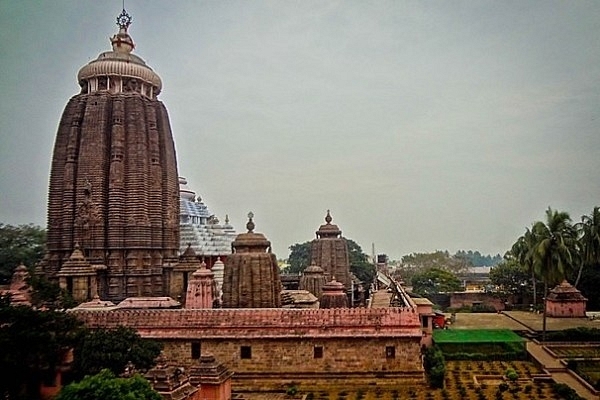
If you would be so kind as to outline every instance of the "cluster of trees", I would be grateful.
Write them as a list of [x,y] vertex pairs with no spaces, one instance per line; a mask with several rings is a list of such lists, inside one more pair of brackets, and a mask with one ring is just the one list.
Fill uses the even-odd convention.
[[[354,241],[350,239],[345,239],[347,243],[349,252],[350,271],[362,282],[368,285],[375,279],[375,266],[369,261],[369,257],[365,254],[360,246]],[[311,257],[311,241],[295,244],[289,247],[290,251],[288,259],[288,265],[284,270],[285,273],[292,274],[296,274],[300,273],[310,265]]]
[[[520,236],[505,256],[505,262],[500,265],[498,270],[492,272],[492,279],[506,291],[514,291],[519,286],[524,287],[526,282],[530,282],[534,301],[537,305],[539,294],[539,285],[541,281],[542,287],[541,297],[545,298],[548,293],[548,289],[566,279],[571,279],[577,287],[585,271],[598,271],[600,267],[600,207],[595,207],[590,215],[583,215],[579,223],[573,223],[568,213],[547,208],[545,221],[537,221]],[[543,339],[545,339],[546,323],[546,309],[544,301],[543,328]],[[510,277],[511,272],[514,276]]]
[[466,259],[472,266],[479,267],[489,267],[494,266],[500,263],[503,259],[499,253],[494,256],[488,255],[483,255],[478,251],[473,252],[472,250],[466,251],[462,250],[458,250],[454,257]]
[[[42,311],[22,306],[18,307],[10,306],[8,297],[1,297],[0,302],[0,358],[0,398],[9,400],[38,399],[41,382],[52,383],[57,369],[64,361],[68,352],[73,351],[73,361],[70,372],[65,374],[63,383],[71,383],[62,390],[67,394],[59,396],[60,400],[81,399],[90,399],[153,398],[121,396],[124,390],[135,389],[144,393],[151,388],[146,381],[146,386],[139,383],[126,382],[113,380],[115,376],[122,374],[131,362],[137,370],[143,371],[153,367],[155,359],[161,351],[160,343],[142,339],[134,330],[122,327],[115,330],[89,330],[71,314],[53,310]],[[100,386],[96,384],[101,381],[107,383]],[[90,377],[76,385],[79,380]]]
[[41,260],[44,254],[44,250],[46,238],[46,234],[45,230],[33,224],[13,226],[0,223],[0,285],[8,284],[16,267],[22,263],[28,267],[32,267]]

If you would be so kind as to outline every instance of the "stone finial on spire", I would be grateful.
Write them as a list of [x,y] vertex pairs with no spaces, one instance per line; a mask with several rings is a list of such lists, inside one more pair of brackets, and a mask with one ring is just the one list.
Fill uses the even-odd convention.
[[325,218],[326,223],[329,224],[332,222],[332,218],[330,214],[330,210],[328,208],[327,213],[327,214]]
[[252,233],[255,227],[253,220],[254,215],[253,212],[249,212],[248,215],[249,220],[247,224],[246,225],[247,230],[248,228],[248,233]]

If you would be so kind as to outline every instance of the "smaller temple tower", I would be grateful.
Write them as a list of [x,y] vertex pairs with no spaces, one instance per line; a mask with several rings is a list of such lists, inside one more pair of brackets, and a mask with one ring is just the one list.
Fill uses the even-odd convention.
[[305,269],[300,279],[299,288],[301,290],[306,290],[313,294],[318,300],[321,296],[323,291],[323,287],[327,282],[324,272],[322,268],[316,265],[311,265]]
[[349,292],[352,288],[352,280],[350,274],[350,269],[349,252],[347,242],[341,235],[342,233],[338,226],[332,223],[332,218],[328,209],[325,219],[326,224],[320,226],[318,231],[316,231],[316,239],[311,242],[311,265],[315,265],[320,266],[323,270],[328,281],[334,277],[343,285],[345,290]]
[[280,296],[282,288],[276,256],[271,251],[271,244],[263,234],[254,232],[255,225],[253,221],[253,213],[249,213],[247,226],[248,232],[239,234],[232,244],[233,254],[227,258],[224,271],[222,304],[223,308],[279,308],[281,304]]
[[323,290],[322,295],[320,298],[320,308],[348,308],[348,298],[344,290],[344,286],[341,282],[337,282],[334,277],[331,281],[324,285],[322,289]]
[[217,298],[218,294],[213,272],[206,268],[206,263],[202,262],[199,269],[194,272],[191,279],[188,284],[185,308],[202,309],[209,308],[213,308],[213,301]]

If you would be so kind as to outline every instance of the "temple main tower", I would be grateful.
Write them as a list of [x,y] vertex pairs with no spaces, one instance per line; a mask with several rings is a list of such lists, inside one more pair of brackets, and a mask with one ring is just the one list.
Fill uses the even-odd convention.
[[316,234],[316,238],[311,243],[311,265],[316,265],[322,268],[328,281],[335,279],[339,283],[343,284],[345,290],[349,292],[352,288],[352,283],[350,273],[350,266],[348,245],[345,239],[341,236],[342,232],[337,225],[331,223],[332,218],[328,209],[325,219],[326,224],[320,226]]
[[[118,33],[111,38],[112,50],[101,53],[97,58],[81,68],[77,78],[82,91],[68,102],[59,124],[54,148],[49,185],[47,251],[38,271],[55,280],[70,291],[76,286],[79,300],[85,300],[97,292],[101,298],[114,301],[133,296],[153,296],[176,295],[169,292],[170,271],[177,262],[179,246],[179,189],[175,148],[166,107],[157,98],[162,88],[161,79],[142,59],[132,53],[135,45],[128,31],[132,18],[124,11],[117,17]],[[63,268],[77,245],[95,273],[95,277]]]
[[233,253],[226,259],[223,282],[222,308],[279,308],[281,304],[281,292],[282,288],[276,256],[271,251],[271,244],[263,234],[254,232],[255,225],[253,221],[253,213],[248,213],[249,220],[246,226],[249,232],[239,234],[232,244]]

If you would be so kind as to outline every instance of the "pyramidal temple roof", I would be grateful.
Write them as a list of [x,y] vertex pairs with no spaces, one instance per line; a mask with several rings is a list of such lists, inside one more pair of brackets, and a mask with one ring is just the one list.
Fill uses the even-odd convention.
[[215,256],[231,254],[231,244],[235,240],[237,233],[226,216],[224,225],[220,222],[196,194],[193,190],[188,187],[186,178],[179,177],[180,189],[180,249],[183,254],[189,243],[193,247],[197,255],[202,256]]

